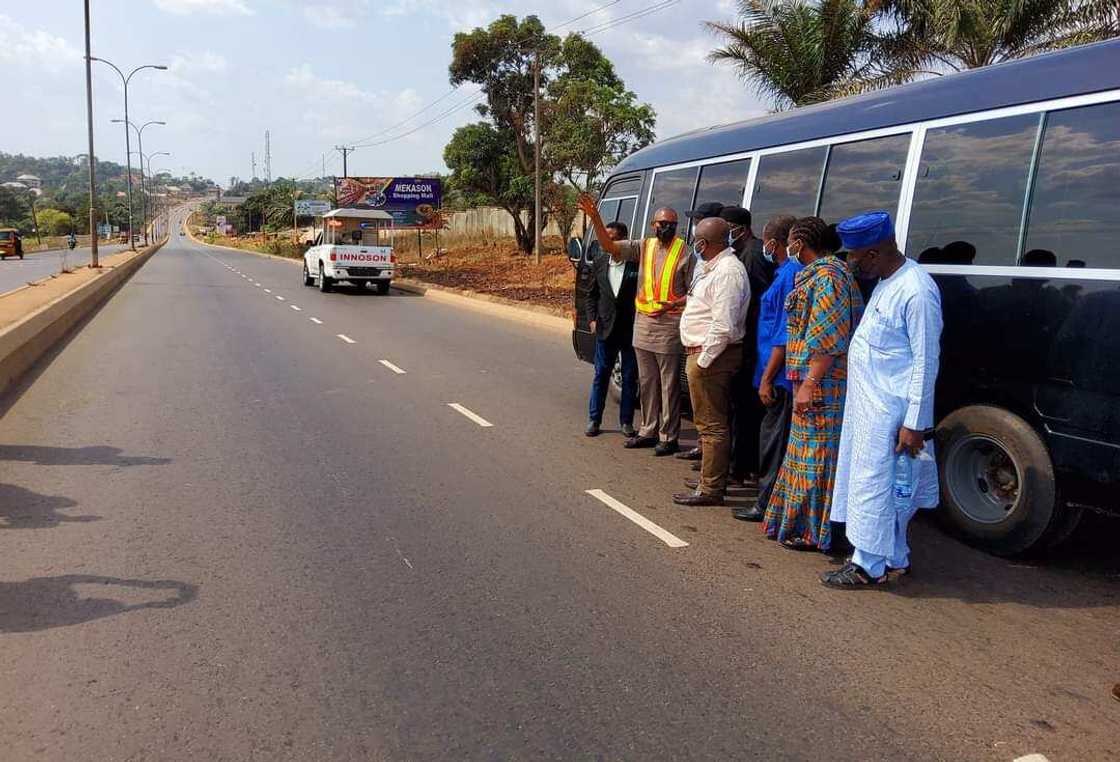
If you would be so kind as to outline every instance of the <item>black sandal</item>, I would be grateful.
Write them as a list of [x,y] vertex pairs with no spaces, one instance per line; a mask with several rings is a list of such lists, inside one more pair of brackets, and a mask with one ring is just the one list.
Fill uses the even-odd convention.
[[889,580],[886,574],[877,578],[872,577],[855,563],[850,562],[839,570],[820,574],[820,581],[827,586],[842,589],[854,589],[874,587],[885,585]]
[[781,547],[788,550],[802,552],[810,552],[819,550],[817,546],[800,537],[794,537],[780,542]]
[[898,578],[911,576],[913,573],[911,564],[905,567],[895,568],[888,565],[886,568],[886,575],[890,578]]

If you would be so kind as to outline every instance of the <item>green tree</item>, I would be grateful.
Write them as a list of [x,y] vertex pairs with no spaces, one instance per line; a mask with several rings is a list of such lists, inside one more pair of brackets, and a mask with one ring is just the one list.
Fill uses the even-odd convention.
[[879,16],[904,30],[899,55],[913,69],[932,70],[936,73],[977,68],[1050,50],[1116,37],[1120,6],[1113,0],[881,0],[877,5]]
[[11,190],[7,188],[0,187],[0,227],[17,227],[27,214],[27,204]]
[[478,122],[458,128],[444,150],[444,161],[451,171],[450,189],[469,205],[489,205],[501,207],[513,217],[518,248],[527,253],[532,250],[534,235],[531,216],[524,213],[532,209],[534,197],[533,177],[525,173],[518,156],[516,140],[511,131],[486,122]]
[[564,41],[561,51],[563,71],[550,86],[544,127],[546,135],[544,146],[548,166],[577,190],[586,191],[598,185],[609,169],[626,156],[653,142],[656,114],[650,105],[637,102],[635,94],[627,90],[611,64],[595,46],[573,34]]
[[1043,51],[1117,36],[1120,7],[1112,0],[801,0],[740,0],[738,22],[707,22],[708,28],[725,43],[708,55],[711,62],[731,64],[746,81],[781,108],[817,102],[852,93],[864,92],[906,82],[920,76],[935,76],[1034,54]]
[[52,208],[37,209],[37,219],[41,232],[51,235],[66,235],[70,233],[73,228],[73,219],[70,214],[64,211]]
[[[457,131],[444,154],[454,160],[452,190],[467,190],[487,197],[513,215],[519,248],[531,252],[534,239],[534,69],[539,60],[541,91],[540,147],[544,196],[551,202],[561,202],[568,198],[553,186],[561,179],[582,190],[591,187],[617,160],[652,141],[655,115],[651,107],[638,103],[599,48],[574,33],[563,40],[546,32],[538,18],[504,15],[487,27],[454,35],[449,81],[456,86],[469,82],[478,84],[486,100],[476,110],[492,124],[488,131],[485,124],[470,125]],[[500,164],[470,166],[470,161],[500,157]],[[553,203],[548,204],[553,210],[562,211]]]

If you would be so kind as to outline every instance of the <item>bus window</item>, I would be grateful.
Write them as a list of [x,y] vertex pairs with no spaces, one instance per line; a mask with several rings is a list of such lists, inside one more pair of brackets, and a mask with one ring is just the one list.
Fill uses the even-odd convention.
[[1047,118],[1029,214],[1024,253],[1051,252],[1058,267],[1120,268],[1120,258],[1115,245],[1115,222],[1120,206],[1120,103],[1109,103],[1050,113]]
[[[634,214],[637,198],[633,197],[620,200],[616,220],[626,225],[628,230],[632,236],[636,234],[634,230]],[[639,234],[642,231],[635,231]]]
[[811,148],[761,157],[755,185],[750,204],[756,234],[773,217],[786,214],[802,217],[812,215],[815,210],[822,168],[827,151],[825,146]]
[[819,216],[828,222],[838,222],[861,212],[880,209],[895,214],[898,206],[902,175],[906,164],[910,141],[910,133],[832,146],[825,175]]
[[675,210],[679,218],[678,231],[683,235],[687,230],[686,212],[692,207],[698,172],[696,167],[690,168],[659,172],[654,177],[651,195],[646,213],[646,220],[641,230],[631,230],[631,238],[639,239],[652,234],[649,224],[658,208],[667,207]]
[[[741,205],[750,168],[750,159],[735,161],[706,165],[701,168],[698,188],[695,199],[696,205],[715,201],[726,206]],[[691,242],[691,224],[685,239]]]
[[1037,113],[931,129],[926,134],[914,193],[906,252],[920,261],[933,264],[1015,265],[1024,198],[1039,122]]
[[[600,201],[598,210],[605,224],[616,220],[620,203],[618,199],[607,199]],[[601,249],[601,247],[593,230],[589,230],[589,237],[586,244],[587,258],[589,262],[594,262]]]

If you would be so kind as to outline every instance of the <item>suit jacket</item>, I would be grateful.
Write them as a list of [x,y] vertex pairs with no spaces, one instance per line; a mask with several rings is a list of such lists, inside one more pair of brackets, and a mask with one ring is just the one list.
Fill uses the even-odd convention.
[[638,284],[638,266],[636,262],[626,262],[622,281],[617,298],[613,293],[609,280],[609,255],[603,251],[593,264],[594,274],[588,295],[586,309],[588,320],[597,322],[596,333],[598,338],[631,341],[636,311],[635,303]]

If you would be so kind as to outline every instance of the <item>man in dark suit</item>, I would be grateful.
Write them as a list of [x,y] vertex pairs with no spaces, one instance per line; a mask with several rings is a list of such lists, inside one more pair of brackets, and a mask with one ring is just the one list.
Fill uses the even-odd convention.
[[[620,408],[620,424],[623,435],[629,438],[636,435],[632,422],[638,399],[638,378],[636,357],[632,343],[638,276],[637,262],[618,259],[601,251],[594,264],[594,277],[587,298],[587,314],[590,329],[596,334],[595,373],[591,389],[589,405],[589,420],[585,433],[591,438],[599,434],[609,386],[616,362],[620,361],[622,381]],[[628,239],[628,229],[623,223],[613,222],[606,226],[608,234],[616,241]]]

